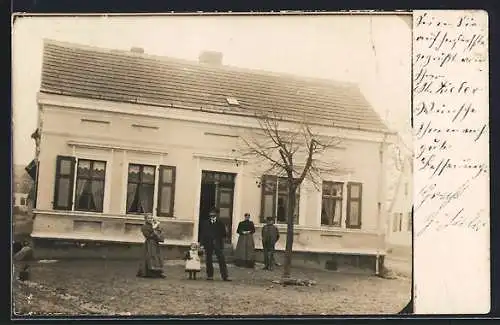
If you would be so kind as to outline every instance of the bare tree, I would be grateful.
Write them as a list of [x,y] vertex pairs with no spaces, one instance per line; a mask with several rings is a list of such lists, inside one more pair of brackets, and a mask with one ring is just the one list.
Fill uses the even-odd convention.
[[283,279],[289,279],[291,274],[291,266],[293,246],[294,220],[293,214],[296,204],[296,193],[305,178],[308,178],[317,190],[321,189],[322,173],[336,172],[340,169],[334,162],[325,163],[317,159],[329,149],[337,147],[341,142],[337,138],[321,136],[313,133],[311,126],[305,119],[294,123],[287,123],[294,126],[288,129],[280,128],[284,123],[278,114],[272,112],[265,114],[255,115],[260,128],[251,132],[251,135],[241,137],[245,148],[243,152],[243,156],[252,156],[261,161],[267,161],[268,168],[264,171],[263,175],[274,175],[287,178],[288,200],[287,230]]

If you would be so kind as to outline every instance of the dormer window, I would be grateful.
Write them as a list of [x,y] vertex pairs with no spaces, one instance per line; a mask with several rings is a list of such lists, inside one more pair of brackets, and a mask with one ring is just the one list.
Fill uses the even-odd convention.
[[232,97],[226,97],[226,99],[229,105],[232,106],[237,106],[239,105],[239,101],[236,98]]

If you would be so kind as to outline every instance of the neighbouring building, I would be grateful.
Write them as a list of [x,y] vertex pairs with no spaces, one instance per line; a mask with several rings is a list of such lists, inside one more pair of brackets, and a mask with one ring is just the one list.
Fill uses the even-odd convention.
[[26,193],[20,193],[16,192],[14,193],[13,194],[13,207],[15,207],[24,212],[27,211],[28,207],[28,202],[27,197],[28,199],[28,194]]
[[411,253],[413,220],[412,214],[413,200],[413,158],[412,153],[409,148],[402,143],[401,139],[400,141],[391,148],[392,163],[388,163],[392,169],[393,188],[389,194],[387,228],[387,238],[388,248],[395,250],[400,250],[403,254],[405,251],[407,255]]
[[29,193],[32,186],[33,182],[29,175],[25,172],[24,166],[20,165],[14,165],[12,170],[13,174],[12,181],[12,207],[18,209],[19,211],[26,212],[30,206],[29,201]]
[[280,126],[293,130],[299,117],[306,118],[320,136],[342,138],[342,146],[321,160],[335,159],[341,167],[338,173],[326,174],[319,189],[305,180],[297,194],[298,206],[295,212],[294,252],[318,256],[369,257],[372,265],[379,266],[374,261],[385,255],[385,231],[386,217],[385,176],[387,147],[393,136],[355,85],[225,66],[221,53],[206,52],[195,62],[149,55],[137,50],[117,51],[47,40],[44,45],[41,87],[38,96],[39,117],[37,149],[38,179],[33,237],[41,243],[64,240],[85,243],[122,243],[130,245],[144,241],[139,230],[143,221],[142,212],[150,212],[159,216],[166,231],[166,247],[183,247],[198,239],[200,217],[206,216],[211,206],[218,206],[221,218],[232,235],[227,244],[236,245],[236,225],[248,211],[258,227],[255,242],[260,249],[260,228],[265,216],[274,216],[282,235],[276,249],[283,250],[286,236],[282,216],[286,201],[286,191],[281,180],[273,175],[259,175],[262,165],[238,155],[242,134],[258,128],[255,113],[273,110],[283,120]]

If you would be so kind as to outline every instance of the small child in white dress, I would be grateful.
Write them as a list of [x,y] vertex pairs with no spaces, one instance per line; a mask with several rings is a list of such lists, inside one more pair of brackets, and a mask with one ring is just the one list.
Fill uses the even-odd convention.
[[192,243],[188,252],[186,252],[185,258],[184,258],[186,262],[185,265],[185,272],[188,273],[190,281],[191,280],[196,280],[196,274],[201,271],[200,253],[199,248],[197,243]]

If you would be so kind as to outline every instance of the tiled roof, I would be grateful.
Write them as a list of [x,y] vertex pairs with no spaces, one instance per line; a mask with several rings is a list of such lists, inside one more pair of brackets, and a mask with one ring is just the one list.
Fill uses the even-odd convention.
[[[147,104],[165,107],[182,107],[210,112],[237,114],[254,116],[258,112],[273,112],[285,119],[306,119],[314,123],[347,128],[381,131],[387,131],[387,127],[365,99],[356,85],[345,83],[321,80],[225,66],[221,65],[217,66],[176,59],[122,51],[102,49],[67,43],[46,40],[44,45],[41,92],[96,99]],[[228,96],[236,99],[240,105],[229,105]]]

